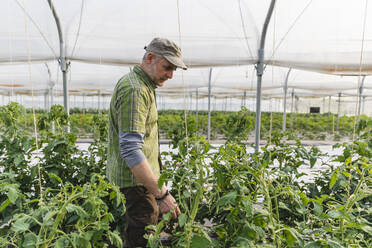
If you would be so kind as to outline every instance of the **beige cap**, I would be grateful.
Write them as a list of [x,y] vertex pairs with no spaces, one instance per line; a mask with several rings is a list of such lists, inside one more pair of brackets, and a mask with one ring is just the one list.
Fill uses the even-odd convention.
[[152,52],[154,53],[162,56],[174,65],[185,70],[187,69],[187,67],[182,60],[181,49],[173,42],[167,39],[163,38],[154,38],[150,43],[149,45],[144,47],[144,49],[148,52]]

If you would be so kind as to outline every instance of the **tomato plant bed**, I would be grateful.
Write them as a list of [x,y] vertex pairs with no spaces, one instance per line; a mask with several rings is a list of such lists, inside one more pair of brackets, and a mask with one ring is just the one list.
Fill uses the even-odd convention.
[[[154,231],[147,235],[149,247],[163,247],[160,233],[164,231],[171,234],[169,241],[172,247],[371,247],[372,233],[372,178],[372,121],[363,119],[356,131],[357,141],[335,145],[343,149],[343,153],[323,161],[324,155],[317,148],[305,149],[292,133],[272,132],[271,145],[264,146],[260,153],[248,153],[244,141],[249,132],[239,132],[239,128],[251,125],[244,118],[247,113],[243,111],[232,118],[229,125],[232,131],[226,132],[228,142],[213,149],[211,144],[190,129],[187,138],[184,132],[173,132],[171,142],[173,151],[161,155],[168,157],[159,184],[172,183],[171,193],[175,196],[182,212],[177,220],[171,220],[168,213],[157,226],[148,226]],[[37,117],[38,142],[24,126],[24,109],[16,103],[0,108],[0,118],[3,129],[0,140],[0,166],[3,170],[0,176],[0,247],[104,247],[108,245],[121,248],[123,240],[120,234],[124,224],[120,220],[125,211],[125,199],[118,189],[104,178],[106,161],[107,132],[106,117],[102,115],[93,115],[95,139],[87,151],[80,151],[76,146],[77,135],[65,132],[67,116],[62,107],[55,106],[50,113],[40,113]],[[317,161],[327,168],[309,181],[302,181],[304,175],[298,168],[305,164],[312,168]],[[295,144],[287,143],[289,134],[294,136]],[[39,153],[36,164],[31,162],[37,149]],[[55,131],[51,132],[53,122]]]
[[[317,148],[305,149],[298,140],[294,146],[283,141],[283,134],[278,134],[271,139],[274,145],[263,147],[262,152],[250,154],[246,152],[247,146],[237,140],[228,142],[212,153],[210,144],[203,137],[194,137],[183,139],[174,144],[177,151],[165,155],[170,156],[162,181],[172,183],[172,194],[176,196],[182,212],[178,220],[170,220],[168,215],[159,225],[151,227],[155,233],[148,236],[151,247],[161,247],[157,234],[165,228],[172,236],[171,241],[173,247],[371,247],[372,233],[372,192],[371,183],[372,161],[371,122],[364,121],[356,132],[359,136],[358,141],[336,145],[343,148],[343,153],[323,161],[323,156]],[[321,172],[310,182],[302,182],[301,177],[305,175],[297,170],[301,165],[306,164],[312,167],[319,160],[328,169]],[[205,219],[211,220],[213,225],[205,225]],[[334,161],[339,166],[333,166]],[[211,236],[217,238],[212,241]]]
[[[103,247],[109,244],[119,247],[123,246],[119,232],[123,227],[119,220],[125,211],[124,205],[125,201],[124,197],[116,186],[112,185],[103,177],[106,160],[106,143],[107,135],[104,123],[97,116],[95,120],[98,137],[90,146],[87,151],[79,151],[75,145],[76,135],[64,132],[67,122],[67,114],[61,106],[53,106],[50,113],[40,115],[38,119],[38,141],[21,126],[24,110],[20,105],[13,103],[0,109],[0,119],[5,128],[0,140],[0,167],[2,171],[0,178],[0,241],[1,247],[13,248],[28,247]],[[55,132],[51,132],[51,123],[54,123]],[[32,161],[37,160],[36,165]]]

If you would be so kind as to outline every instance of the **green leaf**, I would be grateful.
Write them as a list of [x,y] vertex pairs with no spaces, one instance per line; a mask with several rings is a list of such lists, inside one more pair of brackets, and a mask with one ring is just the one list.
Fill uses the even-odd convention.
[[48,176],[53,179],[54,179],[60,183],[63,184],[62,179],[55,174],[53,173],[49,173]]
[[97,232],[93,231],[88,231],[83,234],[81,235],[85,238],[83,239],[90,240],[91,240],[93,235],[96,233],[99,234]]
[[173,213],[169,212],[164,214],[163,215],[162,217],[164,221],[168,221],[172,218],[172,214]]
[[322,214],[323,210],[323,206],[320,204],[316,202],[313,202],[314,206],[314,211],[315,215],[320,216]]
[[15,232],[19,232],[21,233],[27,231],[29,228],[30,224],[26,222],[29,217],[25,216],[22,217],[16,220],[14,224],[13,224],[11,229]]
[[182,212],[178,218],[180,228],[181,227],[183,227],[187,220],[188,219],[186,214],[183,213]]
[[265,234],[264,230],[260,227],[253,224],[254,223],[245,222],[242,234],[244,235],[242,236],[248,237],[252,239],[257,239],[259,237],[261,238],[265,236]]
[[69,241],[66,237],[62,237],[58,239],[55,243],[54,248],[63,248],[68,247],[69,243]]
[[36,247],[37,237],[34,233],[27,233],[24,237],[24,242],[23,240],[22,248],[34,248]]
[[362,225],[360,228],[365,232],[371,235],[372,235],[372,227],[369,225]]
[[353,176],[348,172],[346,171],[343,171],[342,174],[347,177],[350,178]]
[[205,237],[204,237],[197,235],[193,235],[191,242],[191,247],[196,248],[203,248],[210,247],[211,244],[210,240]]
[[282,202],[279,202],[279,208],[287,210],[290,212],[291,212],[293,211],[289,208],[288,208],[286,204]]
[[329,248],[344,248],[344,246],[340,245],[337,241],[331,240],[327,240],[327,244],[331,247]]
[[296,230],[292,228],[288,228],[284,230],[285,234],[285,237],[288,244],[290,246],[294,245],[295,242],[298,241],[298,237],[299,235],[296,231]]
[[52,211],[48,212],[44,217],[43,220],[46,222],[50,220],[57,212],[58,214],[58,211]]
[[225,195],[219,199],[219,200],[217,204],[217,206],[223,206],[231,203],[235,200],[237,196],[237,192],[233,191],[234,192],[230,192]]
[[318,241],[315,241],[308,243],[303,247],[306,248],[317,248],[322,247],[321,243]]
[[82,218],[84,218],[88,217],[88,215],[85,210],[81,207],[74,204],[71,204],[71,203],[66,206],[66,210],[71,213],[72,212],[74,212]]
[[310,160],[310,166],[312,169],[315,164],[317,160],[317,158],[315,157],[311,157]]
[[345,160],[345,165],[349,165],[352,161],[352,159],[353,158],[349,157]]
[[332,189],[336,182],[338,177],[337,171],[335,171],[331,177],[330,184],[329,183],[329,188]]
[[31,178],[35,178],[37,175],[38,171],[38,167],[37,166],[33,166],[31,169]]
[[158,186],[159,190],[161,189],[167,178],[167,176],[164,172],[164,174],[161,174],[158,180]]
[[111,232],[113,231],[108,231],[108,236],[111,243],[112,244],[117,247],[122,247],[123,245],[122,238],[121,240],[119,233],[117,231]]
[[251,200],[248,199],[243,202],[245,208],[246,214],[247,216],[251,216],[252,214],[252,210],[253,208]]
[[19,195],[16,188],[15,189],[14,185],[8,185],[7,190],[8,188],[8,198],[10,201],[10,202],[14,204],[16,201]]
[[114,191],[113,190],[110,194],[109,200],[110,199],[111,200],[115,198],[116,196],[116,192]]
[[1,204],[0,209],[0,213],[11,203],[9,199],[6,200]]
[[17,168],[21,163],[22,163],[24,159],[22,155],[20,154],[16,156],[14,160],[14,163]]
[[79,236],[80,237],[76,237],[74,240],[77,247],[91,248],[91,243],[83,236]]
[[340,211],[336,210],[332,210],[328,212],[328,216],[332,218],[338,218],[344,216],[344,214]]

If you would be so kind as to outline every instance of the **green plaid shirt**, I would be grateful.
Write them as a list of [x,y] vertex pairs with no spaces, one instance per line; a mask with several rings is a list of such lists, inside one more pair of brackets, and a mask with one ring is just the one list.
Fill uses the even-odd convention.
[[109,181],[122,188],[140,185],[137,181],[126,163],[120,154],[119,139],[119,132],[138,132],[144,134],[144,143],[142,151],[150,164],[155,177],[160,177],[160,168],[158,158],[159,153],[158,132],[158,123],[157,125],[158,115],[156,105],[155,90],[156,86],[145,72],[139,66],[135,66],[131,72],[125,75],[120,79],[115,87],[110,104],[109,119],[109,136],[108,159],[106,173]]

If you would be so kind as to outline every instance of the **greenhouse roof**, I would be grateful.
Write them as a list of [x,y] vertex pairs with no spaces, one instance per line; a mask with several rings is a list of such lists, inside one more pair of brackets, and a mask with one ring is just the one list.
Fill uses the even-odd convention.
[[[212,94],[221,97],[228,95],[239,97],[245,92],[249,96],[254,96],[256,88],[256,77],[253,65],[257,63],[257,55],[262,27],[270,1],[266,0],[244,0],[226,1],[218,0],[158,1],[142,0],[130,1],[108,0],[53,0],[53,4],[61,22],[66,58],[71,63],[68,75],[70,94],[110,94],[115,84],[122,75],[129,71],[129,67],[140,62],[144,52],[143,47],[150,42],[153,37],[166,37],[174,40],[181,46],[186,64],[191,68],[187,72],[176,71],[174,78],[159,90],[159,94],[180,94],[198,90],[201,96],[207,92],[209,68],[214,67],[212,73]],[[372,80],[368,76],[372,73],[372,7],[367,1],[329,0],[285,0],[277,2],[266,37],[265,56],[266,67],[262,87],[264,96],[278,97],[283,94],[284,82],[289,68],[293,68],[288,81],[289,92],[295,91],[297,96],[335,96],[340,93],[351,96],[356,96],[362,81],[361,76],[366,75],[363,95],[372,97]],[[62,91],[62,77],[58,65],[58,60],[60,52],[58,30],[51,10],[46,0],[3,0],[0,16],[3,25],[0,26],[0,94],[44,94],[53,86],[57,93]]]

